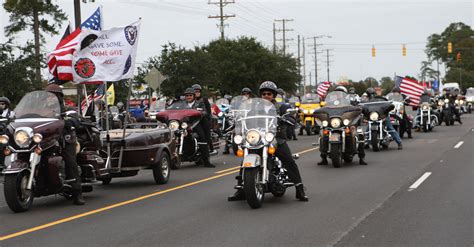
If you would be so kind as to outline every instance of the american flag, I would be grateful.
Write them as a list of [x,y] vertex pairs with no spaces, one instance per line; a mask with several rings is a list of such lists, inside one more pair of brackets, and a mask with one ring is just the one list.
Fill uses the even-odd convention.
[[72,74],[72,55],[76,49],[81,31],[81,28],[86,28],[94,30],[102,30],[102,23],[101,8],[99,7],[92,15],[81,24],[80,28],[78,28],[72,33],[66,37],[65,37],[69,29],[69,25],[65,34],[62,39],[56,47],[54,51],[48,55],[48,68],[50,73],[55,79],[58,84],[62,84],[73,79]]
[[324,98],[326,95],[331,85],[331,83],[327,81],[324,81],[326,82],[322,82],[318,87],[317,90],[317,94],[322,98]]
[[405,78],[404,77],[400,83],[400,93],[404,94],[408,96],[410,100],[410,104],[408,105],[414,106],[418,106],[420,101],[420,98],[424,90],[424,87],[418,84],[416,80]]
[[98,86],[98,87],[94,92],[94,93],[88,96],[86,101],[86,99],[84,99],[81,103],[81,113],[82,111],[85,115],[90,102],[94,102],[99,99],[103,99],[102,98],[104,95],[106,90],[105,89],[105,84],[102,84]]

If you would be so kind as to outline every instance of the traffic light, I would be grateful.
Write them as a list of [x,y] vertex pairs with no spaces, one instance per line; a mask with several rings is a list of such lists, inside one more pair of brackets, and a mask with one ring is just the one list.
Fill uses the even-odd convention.
[[374,46],[373,45],[371,50],[372,54],[372,57],[376,57],[376,50]]
[[405,44],[403,44],[402,51],[402,56],[406,56],[406,50],[407,52]]
[[452,43],[450,42],[448,42],[448,53],[452,53]]
[[456,60],[457,62],[461,62],[461,54],[459,51],[456,56]]

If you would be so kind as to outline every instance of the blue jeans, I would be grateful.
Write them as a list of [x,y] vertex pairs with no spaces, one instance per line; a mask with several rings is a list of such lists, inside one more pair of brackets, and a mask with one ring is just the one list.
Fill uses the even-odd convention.
[[385,123],[388,131],[397,144],[401,144],[402,142],[398,132],[394,129],[393,125],[391,124],[390,117],[387,117],[385,121],[387,122]]

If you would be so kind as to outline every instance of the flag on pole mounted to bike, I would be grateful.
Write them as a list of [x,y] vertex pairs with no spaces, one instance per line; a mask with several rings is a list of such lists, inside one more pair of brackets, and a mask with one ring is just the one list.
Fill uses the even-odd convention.
[[410,101],[409,105],[414,106],[418,106],[420,101],[420,98],[424,90],[424,87],[420,85],[419,84],[416,80],[407,78],[403,78],[401,82],[400,83],[400,93],[409,96]]
[[69,24],[61,40],[56,47],[48,56],[48,62],[47,60],[48,69],[52,78],[50,82],[58,84],[63,84],[73,79],[72,70],[72,58],[73,54],[77,48],[80,35],[82,30],[90,29],[93,30],[102,30],[102,11],[100,6],[92,15],[81,24],[80,28],[77,28],[74,32],[70,33],[70,27]]
[[138,37],[140,28],[140,20],[125,27],[119,27],[101,31],[87,30],[83,30],[80,35],[78,42],[80,45],[80,49],[77,49],[73,55],[72,62],[73,83],[83,83],[93,81],[111,81],[113,82],[133,78],[138,41]]
[[105,90],[105,84],[100,84],[97,88],[92,94],[87,96],[87,93],[85,93],[86,98],[81,102],[81,109],[84,115],[85,116],[87,112],[86,111],[89,107],[91,103],[95,102],[95,101],[103,98],[106,91]]
[[326,95],[331,85],[331,83],[327,81],[323,82],[317,87],[317,93],[319,97],[324,98]]

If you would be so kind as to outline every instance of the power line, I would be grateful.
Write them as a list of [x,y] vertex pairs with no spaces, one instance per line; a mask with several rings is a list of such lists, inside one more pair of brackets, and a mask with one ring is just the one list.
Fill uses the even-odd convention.
[[235,17],[235,14],[229,15],[224,15],[224,10],[223,10],[226,5],[235,3],[235,1],[233,0],[228,2],[227,0],[219,0],[219,2],[212,2],[209,0],[208,4],[214,4],[219,6],[220,10],[220,14],[218,15],[212,16],[208,16],[208,18],[219,18],[220,20],[220,24],[218,25],[220,29],[221,37],[221,39],[225,39],[224,30],[225,26],[224,21],[229,18],[234,17]]
[[[275,22],[282,22],[282,28],[280,29],[275,29],[274,32],[282,32],[282,38],[283,39],[279,40],[283,42],[283,46],[282,51],[283,49],[283,55],[286,55],[286,42],[294,39],[287,39],[286,36],[286,32],[293,31],[295,30],[291,29],[287,29],[286,27],[286,23],[288,22],[292,22],[294,20],[292,19],[278,19],[280,20],[275,20]],[[276,41],[278,41],[277,39]]]

